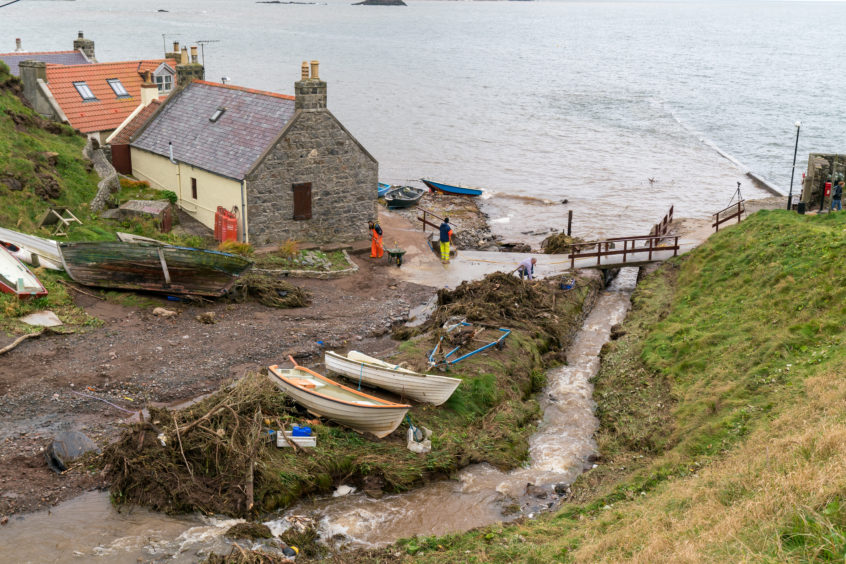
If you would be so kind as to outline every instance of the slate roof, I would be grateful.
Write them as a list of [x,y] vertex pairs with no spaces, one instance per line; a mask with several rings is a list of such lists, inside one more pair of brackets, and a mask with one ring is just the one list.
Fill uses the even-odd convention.
[[141,110],[110,142],[111,145],[125,145],[129,144],[131,136],[141,128],[152,116],[162,103],[160,100],[154,100]]
[[13,76],[19,76],[19,62],[27,60],[33,60],[51,64],[72,65],[93,64],[80,50],[70,50],[68,51],[36,52],[22,52],[0,53],[0,59],[8,65]]
[[[153,71],[165,62],[175,69],[175,62],[169,59],[156,59],[68,66],[58,65],[47,65],[46,72],[48,86],[56,101],[67,117],[70,125],[84,133],[116,129],[140,104],[140,87],[143,81],[142,71]],[[85,81],[97,100],[87,101],[83,100],[73,83]],[[106,80],[115,78],[120,80],[129,95],[128,97],[118,97]]]
[[[169,158],[169,142],[173,142],[173,154],[175,160],[233,179],[242,180],[251,167],[281,132],[295,112],[294,97],[235,86],[195,80],[181,91],[170,97],[161,109],[133,139],[131,146]],[[219,108],[225,108],[225,112],[213,123],[210,119]]]

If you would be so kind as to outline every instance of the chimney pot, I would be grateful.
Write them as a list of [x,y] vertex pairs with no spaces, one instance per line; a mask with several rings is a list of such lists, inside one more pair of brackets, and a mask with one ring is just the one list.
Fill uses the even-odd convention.
[[23,51],[22,46],[22,42],[20,38],[16,38],[16,52],[20,52]]
[[319,80],[318,68],[319,66],[319,61],[315,60],[310,61],[311,69],[311,79],[318,80]]
[[196,64],[198,61],[197,46],[191,46],[190,50],[191,54],[191,62]]
[[83,31],[79,31],[78,33],[78,37],[79,39],[83,39],[84,38],[84,34]]
[[179,53],[180,51],[180,46],[178,41],[174,41],[173,44],[173,52]]
[[301,65],[301,80],[307,80],[309,77],[309,66],[307,62],[303,61]]
[[180,64],[188,64],[189,62],[189,58],[188,51],[187,47],[183,47],[181,51],[181,57]]

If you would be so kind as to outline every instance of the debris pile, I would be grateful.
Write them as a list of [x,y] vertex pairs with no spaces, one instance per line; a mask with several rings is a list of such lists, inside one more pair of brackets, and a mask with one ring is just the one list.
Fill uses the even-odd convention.
[[492,327],[523,328],[542,332],[557,343],[563,342],[572,329],[568,323],[562,323],[561,316],[568,312],[569,307],[581,307],[581,299],[574,293],[560,291],[558,277],[525,282],[516,276],[499,272],[491,274],[479,281],[464,282],[454,290],[442,289],[438,291],[438,308],[424,328],[440,327],[452,318],[462,318],[470,323]]
[[185,409],[177,411],[152,408],[144,422],[130,425],[124,432],[119,441],[109,446],[104,455],[113,498],[116,503],[138,503],[169,514],[198,510],[244,517],[259,503],[264,492],[266,461],[273,451],[265,446],[269,440],[265,425],[270,422],[277,426],[286,413],[292,411],[283,395],[264,376],[253,374]]
[[283,309],[288,308],[305,307],[311,304],[311,300],[307,291],[286,281],[254,273],[247,273],[239,278],[229,291],[229,299],[240,304],[251,297],[266,306]]
[[541,248],[545,254],[560,254],[569,253],[573,245],[585,243],[583,239],[566,235],[567,234],[563,232],[551,235],[545,238],[541,243]]

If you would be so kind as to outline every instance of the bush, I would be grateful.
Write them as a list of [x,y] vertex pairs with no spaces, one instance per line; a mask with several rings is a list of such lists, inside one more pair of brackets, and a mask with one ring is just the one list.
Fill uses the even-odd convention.
[[219,251],[245,256],[249,256],[253,254],[254,250],[251,244],[237,241],[223,241],[218,247]]
[[280,246],[278,253],[282,258],[291,259],[297,256],[299,253],[298,243],[296,241],[289,239],[282,243]]
[[178,197],[176,193],[172,191],[168,190],[161,191],[161,196],[169,201],[173,206],[178,202]]

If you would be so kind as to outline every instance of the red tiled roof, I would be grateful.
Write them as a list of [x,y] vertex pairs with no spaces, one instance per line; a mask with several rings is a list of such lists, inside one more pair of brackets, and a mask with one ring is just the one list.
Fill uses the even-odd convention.
[[288,100],[295,100],[295,96],[281,94],[273,92],[259,90],[233,85],[194,79],[192,82],[220,88],[223,88],[256,94],[271,96]]
[[[168,59],[159,59],[69,66],[47,65],[46,72],[48,85],[51,92],[68,119],[70,125],[84,133],[116,129],[140,104],[140,87],[143,81],[141,74],[144,71],[154,71],[160,64],[165,63],[175,69],[175,63]],[[97,100],[84,101],[75,87],[73,82],[85,82]],[[130,96],[119,98],[107,82],[108,79],[119,79]]]
[[141,110],[115,137],[111,141],[110,145],[128,145],[131,137],[151,117],[162,103],[160,100],[154,100]]

